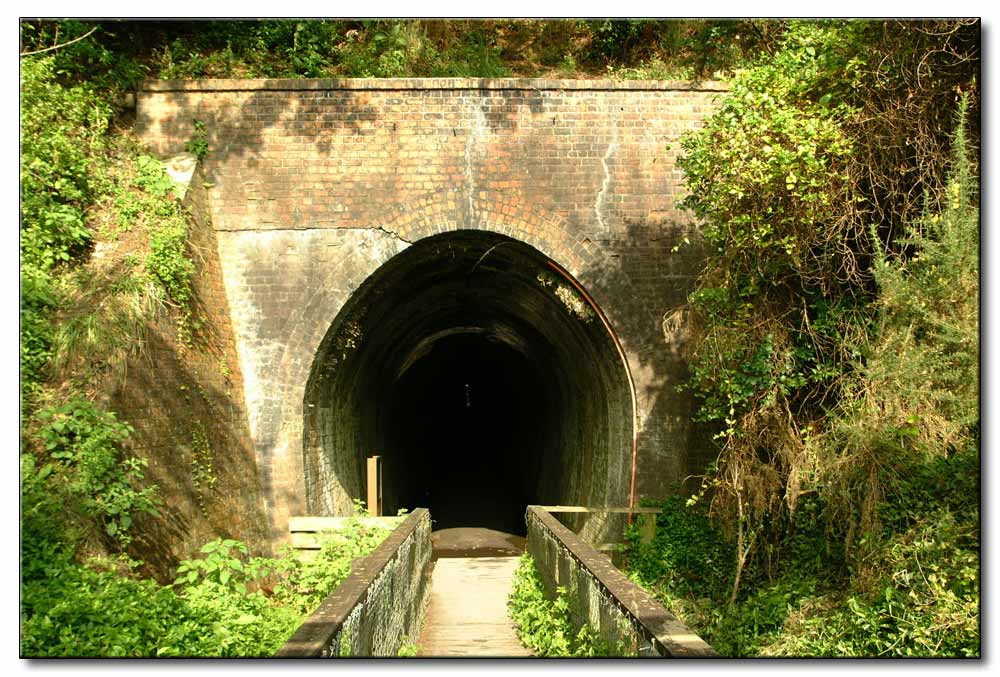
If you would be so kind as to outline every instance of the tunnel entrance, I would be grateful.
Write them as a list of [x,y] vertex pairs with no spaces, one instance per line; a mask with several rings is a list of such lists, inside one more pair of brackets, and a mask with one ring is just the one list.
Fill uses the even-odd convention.
[[334,321],[317,355],[306,390],[304,454],[308,508],[311,514],[347,514],[354,500],[365,497],[364,458],[378,453],[383,459],[384,511],[429,507],[435,528],[482,527],[522,535],[527,504],[624,504],[631,466],[632,408],[627,374],[611,335],[591,304],[559,269],[537,250],[514,239],[483,231],[457,231],[422,240],[384,264],[355,292]]
[[459,334],[442,339],[404,374],[392,392],[387,415],[396,423],[387,430],[386,447],[406,456],[413,468],[411,481],[400,487],[399,503],[430,508],[438,528],[479,525],[515,534],[523,531],[524,509],[533,494],[521,479],[532,458],[544,456],[543,440],[550,406],[538,371],[526,357],[503,343],[475,334]]

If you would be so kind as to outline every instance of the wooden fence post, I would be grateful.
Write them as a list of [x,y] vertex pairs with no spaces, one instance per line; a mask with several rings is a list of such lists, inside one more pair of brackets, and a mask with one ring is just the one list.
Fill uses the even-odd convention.
[[377,455],[367,458],[367,506],[370,515],[377,517],[382,516],[382,470],[381,457]]

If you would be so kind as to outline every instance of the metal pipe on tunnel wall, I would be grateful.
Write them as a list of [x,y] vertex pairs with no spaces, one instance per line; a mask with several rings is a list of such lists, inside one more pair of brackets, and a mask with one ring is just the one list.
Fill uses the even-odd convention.
[[[618,337],[604,313],[584,288],[575,279],[569,272],[549,258],[548,264],[568,281],[585,299],[598,316],[609,335],[610,335],[624,367],[628,382],[632,408],[632,451],[629,502],[629,508],[634,508],[635,500],[638,428],[637,421],[637,406],[636,391],[630,368],[625,354]],[[633,516],[631,511],[628,515],[628,523],[631,527]]]

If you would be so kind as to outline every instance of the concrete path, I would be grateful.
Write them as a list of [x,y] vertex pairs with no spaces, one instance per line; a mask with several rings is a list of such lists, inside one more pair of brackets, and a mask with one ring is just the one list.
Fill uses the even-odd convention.
[[518,557],[439,558],[435,563],[431,579],[430,599],[422,633],[417,643],[419,656],[527,657],[532,655],[518,640],[513,622],[507,612],[507,600],[511,590],[514,571],[518,565]]

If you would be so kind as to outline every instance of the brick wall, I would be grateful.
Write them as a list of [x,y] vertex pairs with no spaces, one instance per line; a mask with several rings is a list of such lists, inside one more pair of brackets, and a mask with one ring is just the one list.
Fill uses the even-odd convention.
[[[261,482],[243,400],[243,385],[222,278],[215,233],[211,226],[205,189],[197,172],[183,202],[192,214],[189,243],[197,269],[192,279],[195,314],[201,324],[190,346],[178,340],[175,314],[167,314],[148,329],[143,349],[128,360],[126,377],[109,389],[108,406],[135,428],[129,442],[149,461],[145,479],[158,486],[165,503],[158,516],[138,515],[132,550],[148,566],[148,573],[169,583],[178,560],[193,557],[204,543],[221,535],[246,542],[254,554],[267,554],[272,541],[263,507]],[[195,481],[196,463],[206,478],[200,488]]]
[[[501,232],[531,245],[575,275],[602,308],[622,341],[636,386],[639,427],[639,492],[644,495],[663,495],[674,482],[705,463],[697,448],[689,448],[691,403],[674,390],[686,373],[676,339],[663,340],[662,315],[684,301],[699,262],[698,240],[687,215],[673,207],[682,192],[678,139],[712,110],[724,86],[714,83],[525,80],[388,79],[380,80],[147,81],[138,98],[137,127],[144,141],[162,155],[182,150],[199,119],[208,130],[209,153],[204,162],[225,285],[243,374],[246,404],[273,533],[280,536],[288,514],[302,509],[302,393],[322,338],[348,297],[376,268],[417,239],[466,227]],[[672,251],[687,236],[696,244]]]

